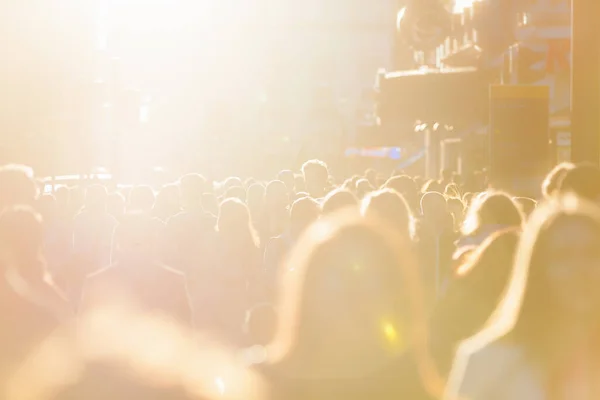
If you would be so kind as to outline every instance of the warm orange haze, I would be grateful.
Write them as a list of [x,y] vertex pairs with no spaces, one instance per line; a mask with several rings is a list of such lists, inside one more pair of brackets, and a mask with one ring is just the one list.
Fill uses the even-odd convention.
[[142,0],[0,0],[0,336],[0,399],[13,400],[373,400],[524,400],[600,398],[600,295],[600,117],[600,3],[579,0]]

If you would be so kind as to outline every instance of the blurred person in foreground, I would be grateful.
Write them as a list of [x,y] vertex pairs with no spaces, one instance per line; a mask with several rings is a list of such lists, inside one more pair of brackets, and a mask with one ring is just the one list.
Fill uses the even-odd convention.
[[260,399],[261,382],[237,361],[229,350],[207,339],[178,326],[114,298],[115,302],[92,308],[82,315],[76,326],[67,325],[44,341],[27,356],[21,366],[9,379],[6,391],[2,393],[2,400],[215,400]]
[[265,348],[265,361],[255,365],[255,369],[264,376],[268,392],[266,399],[288,400],[303,399],[345,399],[349,400],[388,399],[422,399],[429,398],[419,380],[416,361],[411,349],[423,349],[426,342],[423,309],[420,299],[419,280],[410,248],[394,231],[369,218],[364,218],[357,213],[348,211],[324,217],[305,232],[290,255],[281,282],[282,301],[279,310],[279,325],[273,342]]
[[597,373],[600,362],[600,346],[598,333],[600,329],[600,294],[598,287],[600,280],[600,212],[596,206],[568,195],[543,205],[534,212],[524,230],[517,251],[515,265],[507,291],[494,315],[486,327],[462,344],[457,353],[448,382],[446,399],[496,399],[500,400],[565,399],[573,400],[599,398],[600,386]]
[[221,202],[217,224],[217,242],[215,266],[209,279],[213,287],[211,291],[214,301],[214,306],[212,310],[216,319],[216,328],[219,335],[227,342],[235,346],[241,345],[243,341],[242,329],[246,312],[261,295],[260,275],[262,260],[259,248],[259,238],[253,227],[247,206],[239,200],[231,198]]
[[154,224],[152,218],[143,214],[128,214],[115,232],[115,243],[114,250],[117,254],[115,257],[116,263],[98,271],[87,278],[84,285],[80,313],[98,303],[110,301],[112,297],[121,294],[130,298],[146,311],[171,320],[183,325],[191,327],[193,323],[192,310],[185,276],[181,273],[159,263],[153,255],[157,240],[157,235],[153,228]]
[[309,197],[305,197],[295,201],[291,207],[290,218],[290,226],[286,233],[271,239],[266,246],[264,257],[264,263],[266,284],[267,298],[274,301],[276,293],[276,286],[279,281],[282,264],[285,258],[298,240],[303,232],[315,221],[319,218],[321,211],[318,203],[313,199]]
[[69,321],[74,315],[72,307],[52,281],[46,270],[42,250],[44,236],[41,217],[28,206],[15,206],[4,210],[0,216],[0,314],[2,318],[2,326],[0,334],[0,398],[4,399],[5,379],[17,370],[18,364],[29,352],[35,349],[46,336],[50,334],[62,323]]
[[490,318],[499,303],[506,288],[513,268],[515,252],[518,244],[520,231],[516,227],[494,233],[490,236],[479,246],[467,255],[464,260],[457,268],[446,293],[435,306],[430,323],[432,352],[441,376],[446,377],[451,366],[455,350],[461,341],[470,337],[484,327],[485,322]]
[[561,194],[565,194],[572,193],[582,198],[600,205],[600,168],[594,164],[583,163],[565,171],[556,189],[556,193]]
[[8,207],[19,204],[33,206],[38,196],[38,189],[34,180],[33,170],[29,167],[22,165],[11,164],[0,167],[0,211]]
[[564,162],[555,166],[548,174],[545,178],[542,184],[542,193],[544,198],[548,199],[556,194],[562,180],[566,173],[571,169],[576,168],[574,164],[568,162]]

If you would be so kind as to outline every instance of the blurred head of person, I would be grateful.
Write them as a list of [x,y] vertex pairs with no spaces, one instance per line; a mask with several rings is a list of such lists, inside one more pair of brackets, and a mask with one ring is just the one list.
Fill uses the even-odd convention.
[[314,198],[322,198],[326,193],[326,188],[328,187],[329,173],[328,167],[324,162],[317,160],[311,160],[304,163],[302,167],[302,173],[304,178],[306,191]]
[[244,187],[244,185],[242,179],[238,177],[230,177],[226,178],[222,185],[222,189],[224,193],[225,192],[229,189],[233,187]]
[[531,198],[525,197],[517,197],[513,199],[520,207],[523,211],[523,212],[526,217],[530,215],[534,211],[537,206],[537,201]]
[[366,179],[361,179],[356,182],[356,187],[355,192],[357,197],[360,199],[364,198],[367,194],[375,190],[374,186]]
[[209,192],[209,186],[206,179],[202,175],[196,174],[187,174],[182,177],[179,182],[179,186],[181,202],[182,207],[186,210],[196,210],[202,207],[202,195],[207,192]]
[[121,193],[117,192],[113,192],[108,196],[107,203],[107,212],[118,220],[120,220],[126,212],[126,202],[125,198]]
[[432,221],[436,221],[444,217],[448,214],[446,200],[443,195],[438,192],[426,192],[421,198],[421,213],[423,217],[427,219]]
[[462,228],[462,234],[465,236],[477,236],[483,234],[488,234],[494,231],[511,227],[518,228],[522,226],[524,219],[522,211],[512,198],[506,194],[501,192],[490,192],[481,193],[472,203],[467,212]]
[[392,189],[402,195],[408,203],[411,208],[412,212],[418,212],[419,206],[419,191],[416,182],[410,177],[406,175],[402,175],[389,178],[384,185],[384,188]]
[[512,271],[515,254],[519,239],[519,230],[513,228],[496,232],[488,237],[485,241],[466,256],[464,261],[457,268],[454,281],[443,300],[435,310],[433,319],[437,329],[446,340],[448,344],[457,342],[471,336],[481,329],[497,307],[508,284]]
[[2,265],[3,269],[8,268],[13,269],[28,280],[40,280],[44,278],[45,270],[43,258],[44,231],[42,218],[31,206],[17,205],[5,209],[0,215],[0,245]]
[[304,197],[295,201],[292,205],[290,212],[290,225],[291,235],[296,238],[309,226],[320,217],[321,211],[320,207],[317,201],[309,197]]
[[515,265],[506,294],[489,326],[472,339],[472,343],[478,345],[490,342],[501,338],[522,351],[527,361],[544,373],[556,372],[579,347],[589,345],[587,354],[597,362],[599,354],[594,351],[600,326],[600,292],[598,288],[600,281],[600,214],[596,206],[582,199],[569,195],[538,206],[531,216],[521,236],[515,259]]
[[564,162],[555,166],[548,174],[545,178],[542,184],[542,193],[546,199],[547,199],[554,195],[558,189],[561,182],[566,172],[576,167],[574,164],[568,162]]
[[378,218],[390,224],[401,236],[405,240],[410,240],[414,234],[414,219],[407,203],[402,195],[391,189],[384,189],[368,194],[363,201],[361,212],[365,217],[372,218]]
[[557,188],[558,193],[563,194],[572,193],[587,200],[598,203],[600,203],[600,168],[592,164],[581,164],[565,172]]
[[428,180],[422,187],[420,192],[424,194],[430,192],[443,193],[445,188],[440,182],[433,180]]
[[279,210],[287,208],[289,205],[289,192],[287,186],[281,181],[276,180],[268,183],[265,190],[265,201],[266,211],[268,212],[271,210]]
[[174,184],[170,184],[162,187],[156,196],[153,212],[154,216],[159,218],[162,220],[166,220],[170,217],[177,214],[180,210],[180,195],[178,187]]
[[0,167],[0,211],[4,208],[19,204],[33,205],[39,193],[34,177],[33,169],[23,165],[7,165]]
[[154,206],[155,202],[155,196],[154,192],[150,186],[144,185],[139,185],[132,188],[129,194],[128,200],[128,204],[127,208],[129,212],[150,212]]
[[293,171],[289,170],[283,170],[278,173],[277,178],[277,179],[285,184],[287,188],[290,193],[294,191],[295,189],[295,179]]
[[[3,398],[9,400],[43,399],[48,400],[130,400],[134,399],[155,400],[230,400],[242,398],[259,399],[260,381],[230,357],[226,350],[213,341],[193,335],[181,327],[153,315],[136,310],[134,305],[124,304],[115,305],[109,302],[99,304],[81,314],[76,328],[67,326],[51,335],[33,349],[20,369],[13,374],[5,387]],[[216,371],[227,371],[226,375],[217,378]],[[201,350],[208,347],[210,351]]]
[[454,183],[451,183],[447,184],[444,191],[444,195],[448,198],[461,198],[460,190],[459,190],[458,186]]
[[449,184],[453,179],[454,173],[455,172],[450,169],[444,168],[446,169],[442,169],[440,175],[443,183],[445,184]]
[[95,184],[86,188],[85,194],[85,198],[84,207],[85,211],[95,213],[102,213],[106,212],[107,208],[108,193],[106,187],[101,185]]
[[243,186],[233,186],[228,188],[225,192],[223,196],[224,199],[230,198],[234,198],[244,202],[247,196],[246,191]]
[[367,169],[365,173],[365,179],[369,182],[372,187],[378,187],[378,180],[377,171],[373,169]]
[[282,279],[282,300],[278,331],[270,349],[271,361],[288,373],[313,378],[329,379],[365,376],[389,366],[391,360],[402,354],[413,342],[411,338],[414,328],[425,336],[425,330],[421,323],[420,285],[411,250],[403,239],[393,230],[370,218],[365,218],[350,209],[321,219],[307,230],[290,254]]
[[323,214],[327,214],[347,208],[353,208],[356,210],[358,207],[359,202],[355,195],[351,192],[347,190],[343,189],[336,189],[338,190],[331,191],[325,198],[322,204],[322,210]]
[[238,245],[243,244],[254,247],[258,245],[258,237],[252,224],[249,211],[246,205],[238,199],[233,198],[229,198],[220,203],[217,224],[217,229],[222,238]]
[[265,188],[262,184],[256,183],[249,187],[246,193],[246,203],[254,219],[258,215],[264,211],[265,203]]

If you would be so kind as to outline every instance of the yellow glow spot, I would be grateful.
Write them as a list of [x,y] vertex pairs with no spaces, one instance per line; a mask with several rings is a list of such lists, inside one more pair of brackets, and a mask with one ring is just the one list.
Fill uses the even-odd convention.
[[398,333],[396,329],[392,323],[386,322],[383,326],[383,332],[385,336],[388,341],[389,342],[393,344],[397,342],[398,338]]
[[353,269],[356,273],[357,272],[361,270],[361,265],[357,263],[353,264]]

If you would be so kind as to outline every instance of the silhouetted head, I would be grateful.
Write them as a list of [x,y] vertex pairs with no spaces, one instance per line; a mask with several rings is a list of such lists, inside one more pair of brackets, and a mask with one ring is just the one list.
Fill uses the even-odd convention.
[[362,214],[367,217],[373,218],[374,217],[378,218],[385,222],[389,223],[402,237],[410,239],[413,235],[414,231],[414,220],[409,207],[403,196],[391,189],[383,189],[378,191],[368,194],[363,201],[362,206]]
[[466,214],[462,229],[462,233],[466,236],[479,234],[485,227],[491,227],[494,229],[513,228],[520,228],[523,223],[524,219],[522,211],[512,198],[504,193],[500,192],[484,192],[473,201]]
[[38,189],[34,180],[33,170],[27,166],[21,165],[7,165],[0,167],[0,211],[4,208],[19,204],[33,205],[38,195]]
[[575,165],[567,162],[563,162],[555,166],[548,174],[542,184],[542,192],[545,198],[549,198],[555,194],[559,187],[560,183],[568,170],[574,169]]
[[6,208],[0,215],[0,251],[2,262],[2,268],[11,267],[21,272],[24,276],[31,277],[35,277],[39,279],[43,277],[43,258],[44,230],[41,216],[35,210],[29,206],[21,205]]
[[184,209],[195,209],[201,207],[202,195],[208,191],[208,185],[206,180],[202,175],[196,174],[187,174],[182,177],[179,182],[179,185],[181,197],[181,202]]
[[282,181],[286,186],[289,192],[293,192],[295,187],[295,182],[294,173],[290,170],[284,170],[280,172],[279,172],[277,176],[277,180]]
[[297,237],[302,231],[319,218],[321,211],[319,204],[313,199],[309,197],[304,197],[295,201],[292,205],[290,212],[290,226],[293,236]]
[[565,194],[572,193],[587,200],[598,203],[600,202],[600,168],[592,164],[581,164],[564,172],[563,176],[558,185],[557,192],[564,195]]
[[359,203],[357,198],[350,191],[343,189],[338,189],[329,193],[324,200],[322,204],[322,210],[324,214],[332,213],[333,212],[342,210],[346,208],[354,208],[356,211]]
[[328,185],[329,173],[327,166],[324,162],[317,160],[310,160],[303,164],[302,171],[304,178],[306,190],[313,198],[320,198],[325,194],[325,190]]
[[146,185],[140,185],[132,188],[129,194],[128,202],[128,206],[127,208],[129,212],[149,212],[153,208],[155,201],[155,195],[151,187]]

